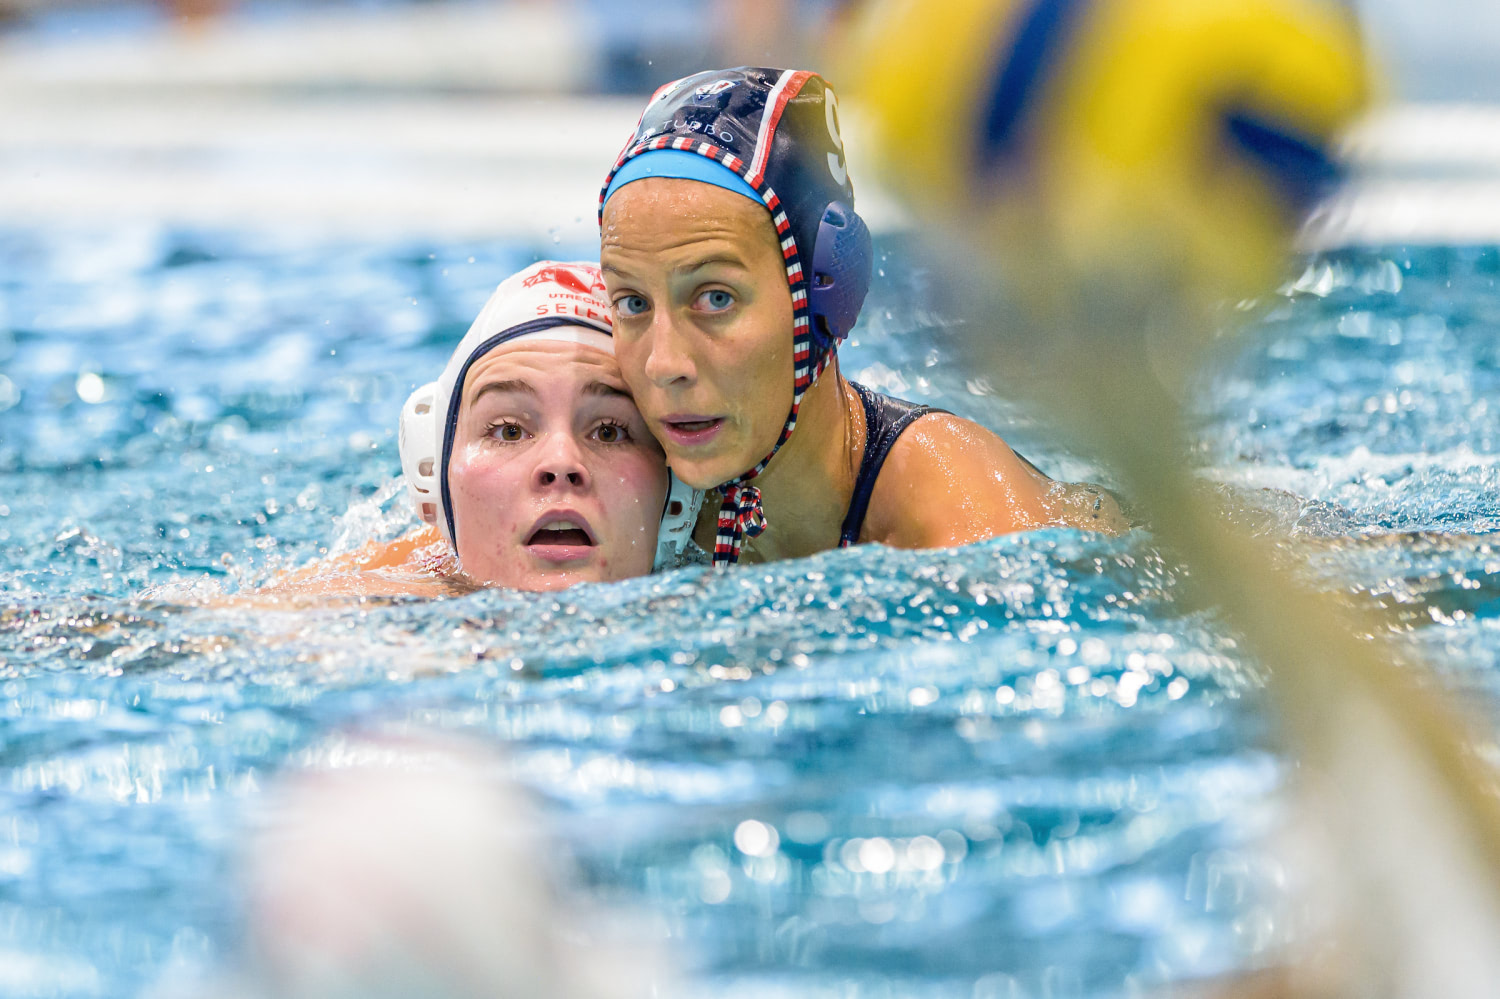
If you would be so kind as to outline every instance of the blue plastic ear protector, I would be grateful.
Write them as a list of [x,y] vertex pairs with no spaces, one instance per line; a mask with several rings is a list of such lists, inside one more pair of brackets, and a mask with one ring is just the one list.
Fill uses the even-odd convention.
[[867,225],[848,205],[835,200],[827,206],[820,221],[811,258],[812,262],[808,299],[815,337],[822,341],[819,347],[842,341],[855,325],[870,285],[873,268],[872,240]]

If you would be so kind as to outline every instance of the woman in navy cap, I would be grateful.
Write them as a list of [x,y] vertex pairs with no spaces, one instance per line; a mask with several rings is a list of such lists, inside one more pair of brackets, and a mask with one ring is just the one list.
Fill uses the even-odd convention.
[[653,96],[600,194],[601,264],[613,315],[617,356],[637,403],[678,477],[695,488],[718,490],[718,511],[707,503],[695,536],[717,564],[794,557],[864,541],[903,547],[947,547],[1051,523],[1117,529],[1121,519],[1111,497],[1095,492],[1079,505],[1076,491],[1046,478],[990,431],[958,416],[882,396],[842,377],[835,351],[856,320],[871,278],[871,237],[857,214],[839,132],[836,96],[816,73],[757,68],[705,72],[666,85]]

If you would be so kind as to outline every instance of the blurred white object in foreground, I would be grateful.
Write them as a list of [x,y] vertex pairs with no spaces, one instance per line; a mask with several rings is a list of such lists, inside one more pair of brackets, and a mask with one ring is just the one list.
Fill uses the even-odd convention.
[[252,842],[246,867],[248,918],[244,995],[285,999],[407,997],[543,999],[556,996],[598,999],[647,995],[645,966],[630,967],[586,937],[589,920],[562,900],[549,875],[564,865],[525,794],[499,779],[497,761],[471,748],[407,743],[373,743],[359,746],[359,759],[349,766],[294,775],[271,800],[271,824]]

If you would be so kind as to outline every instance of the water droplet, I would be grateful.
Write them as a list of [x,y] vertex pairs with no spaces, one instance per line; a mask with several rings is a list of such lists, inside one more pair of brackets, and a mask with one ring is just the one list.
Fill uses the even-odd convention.
[[734,835],[735,846],[744,854],[755,857],[769,856],[777,851],[779,844],[779,835],[772,825],[751,819],[742,822],[737,826]]
[[78,375],[75,386],[78,397],[84,402],[90,404],[96,404],[103,401],[106,393],[104,380],[97,372],[83,372]]
[[895,851],[889,840],[881,837],[874,837],[863,841],[858,854],[860,863],[867,872],[881,874],[891,871],[895,865]]
[[941,843],[933,837],[922,835],[912,839],[906,846],[906,860],[916,870],[929,871],[938,869],[945,860],[945,852]]

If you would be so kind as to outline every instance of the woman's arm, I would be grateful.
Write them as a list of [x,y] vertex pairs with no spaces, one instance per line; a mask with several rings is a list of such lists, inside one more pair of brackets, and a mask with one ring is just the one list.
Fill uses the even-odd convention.
[[449,581],[451,554],[437,530],[429,526],[420,528],[392,541],[370,542],[355,552],[322,560],[279,576],[254,593],[259,597],[439,595],[453,590]]

